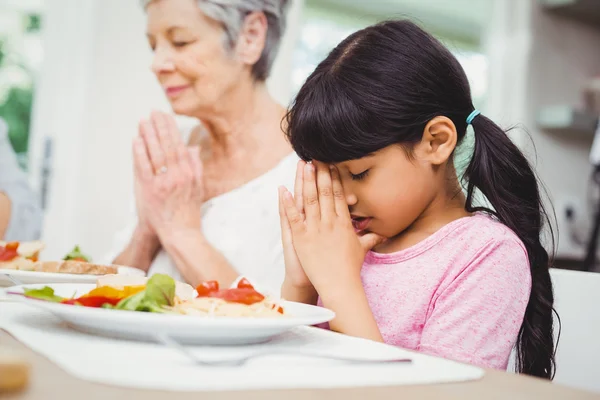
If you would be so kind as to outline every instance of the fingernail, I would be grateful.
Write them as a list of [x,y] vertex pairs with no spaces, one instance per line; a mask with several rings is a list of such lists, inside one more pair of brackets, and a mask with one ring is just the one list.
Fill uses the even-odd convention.
[[308,173],[312,173],[314,169],[314,166],[312,164],[308,163],[307,163],[305,167],[305,171]]

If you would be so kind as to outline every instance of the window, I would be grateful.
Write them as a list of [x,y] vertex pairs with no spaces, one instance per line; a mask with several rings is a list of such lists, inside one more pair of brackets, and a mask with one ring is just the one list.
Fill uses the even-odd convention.
[[10,141],[22,167],[27,169],[27,154],[29,142],[29,132],[36,72],[41,64],[42,52],[41,31],[41,16],[39,12],[31,9],[28,1],[19,2],[4,0],[0,0],[0,117],[8,124]]
[[[346,11],[342,11],[331,8],[319,6],[308,1],[304,11],[302,25],[299,40],[293,56],[294,58],[292,77],[294,93],[296,93],[310,74],[335,46],[350,34],[371,24],[378,22],[378,18],[351,14]],[[470,82],[474,102],[478,108],[482,108],[485,101],[485,96],[487,89],[487,59],[485,55],[478,51],[476,43],[462,43],[443,37],[438,37],[441,41],[450,43],[450,48],[453,52],[465,70]]]

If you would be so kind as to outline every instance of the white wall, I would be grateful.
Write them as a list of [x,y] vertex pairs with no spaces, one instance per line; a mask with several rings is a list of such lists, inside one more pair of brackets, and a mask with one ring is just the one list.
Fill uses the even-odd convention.
[[[579,211],[585,221],[591,217],[591,210],[587,209],[591,169],[589,155],[593,135],[581,136],[574,132],[553,133],[539,129],[534,122],[540,107],[565,104],[581,108],[583,101],[582,91],[585,84],[600,71],[600,30],[581,23],[547,13],[538,6],[533,8],[531,20],[531,30],[534,38],[527,75],[527,104],[528,122],[537,153],[537,165],[540,176],[545,181],[558,215],[560,235],[558,253],[564,257],[584,258],[585,248],[572,241],[562,208],[566,201],[574,199],[579,206]],[[585,236],[587,240],[588,230],[581,230]]]
[[520,124],[522,128],[510,133],[513,140],[528,154],[548,192],[551,201],[556,209],[560,235],[557,254],[561,257],[583,258],[584,247],[572,241],[561,206],[572,199],[581,207],[579,211],[583,221],[578,232],[587,237],[587,220],[590,216],[590,210],[586,209],[590,168],[588,157],[592,137],[584,138],[570,132],[555,134],[540,129],[535,119],[541,107],[558,104],[581,106],[582,100],[581,91],[584,83],[600,70],[600,54],[597,50],[600,42],[600,30],[545,12],[536,0],[495,0],[493,6],[493,18],[490,23],[485,42],[489,59],[490,77],[487,113],[504,127]]
[[[50,135],[56,140],[53,177],[45,223],[44,238],[48,245],[43,255],[48,258],[60,257],[76,243],[98,259],[108,250],[115,232],[131,217],[130,206],[133,201],[131,155],[131,139],[136,133],[139,119],[148,115],[152,109],[168,110],[168,105],[149,70],[151,56],[145,37],[145,18],[138,0],[53,0],[47,3],[44,21],[44,47],[45,57],[34,109],[32,132],[32,180],[39,185],[42,137]],[[297,36],[303,0],[295,0],[289,16],[288,29],[269,85],[275,97],[283,103],[288,103],[290,92],[290,65],[294,41]],[[182,120],[182,124],[189,125],[190,120]]]
[[[495,17],[491,19],[484,36],[482,50],[488,56],[488,67],[489,77],[486,107],[485,113],[503,127],[509,126],[517,122],[525,122],[528,117],[526,102],[526,83],[527,77],[525,73],[528,66],[532,37],[529,30],[530,23],[531,3],[527,1],[517,0],[497,0],[493,2],[492,13]],[[516,134],[510,137],[521,147],[524,143],[522,135]]]
[[288,11],[288,18],[286,31],[279,49],[278,56],[274,63],[271,75],[267,83],[269,89],[274,98],[282,104],[286,105],[291,101],[292,93],[292,86],[291,75],[293,63],[293,55],[299,36],[301,32],[302,10],[304,6],[304,0],[293,0]]

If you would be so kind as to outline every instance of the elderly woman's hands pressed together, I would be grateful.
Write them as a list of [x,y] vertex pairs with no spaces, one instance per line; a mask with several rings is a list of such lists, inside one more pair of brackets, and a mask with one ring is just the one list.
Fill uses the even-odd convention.
[[172,234],[179,235],[200,230],[201,213],[200,209],[204,199],[202,168],[198,147],[187,147],[183,142],[178,129],[172,116],[155,111],[149,120],[142,120],[139,135],[134,139],[133,150],[137,207],[141,225],[154,232],[163,241]]

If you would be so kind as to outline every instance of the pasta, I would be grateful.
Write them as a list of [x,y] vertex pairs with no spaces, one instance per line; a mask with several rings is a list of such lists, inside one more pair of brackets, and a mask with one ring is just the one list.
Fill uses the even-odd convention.
[[283,310],[278,304],[267,299],[251,304],[246,304],[226,301],[222,299],[213,297],[199,297],[194,299],[180,302],[170,309],[173,313],[195,316],[208,316],[231,317],[235,318],[240,317],[280,318],[284,316]]

